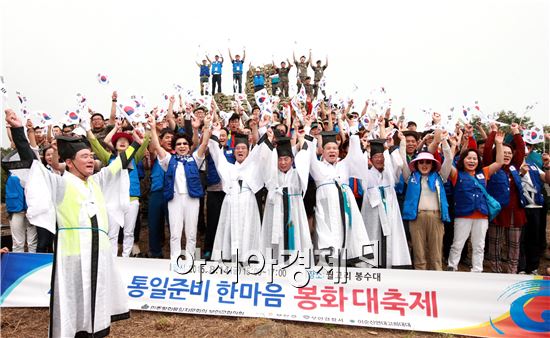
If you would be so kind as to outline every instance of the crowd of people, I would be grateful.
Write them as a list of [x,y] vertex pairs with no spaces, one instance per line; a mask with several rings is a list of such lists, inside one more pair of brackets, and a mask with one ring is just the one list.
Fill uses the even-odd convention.
[[[324,72],[328,66],[328,57],[326,57],[324,66],[321,60],[317,60],[313,66],[311,49],[309,52],[309,57],[301,56],[298,60],[293,52],[293,64],[287,59],[280,62],[280,66],[276,65],[274,60],[272,60],[272,67],[268,72],[259,67],[255,67],[249,62],[249,70],[253,72],[253,87],[255,92],[265,88],[265,82],[268,77],[271,81],[271,95],[275,95],[287,98],[289,97],[289,72],[294,65],[297,69],[296,84],[299,87],[303,85],[307,94],[312,97],[317,97],[320,91],[326,97],[322,83]],[[214,56],[214,61],[211,60],[207,54],[201,62],[196,63],[199,68],[200,90],[201,95],[220,93],[222,92],[221,81],[224,58],[220,53]],[[242,84],[246,54],[246,50],[243,51],[242,57],[237,53],[234,58],[229,48],[228,53],[232,64],[233,84],[233,93],[243,93],[243,88]],[[310,66],[314,74],[313,83],[311,83],[312,78],[307,74]]]
[[[316,262],[322,264],[323,257],[335,257],[342,248],[348,266],[457,271],[461,261],[474,272],[537,273],[541,257],[546,253],[546,221],[550,175],[550,156],[533,151],[534,146],[522,137],[523,125],[512,123],[506,135],[496,121],[485,124],[457,123],[454,131],[441,126],[441,113],[433,112],[431,124],[421,132],[414,121],[391,119],[391,108],[366,120],[369,100],[361,112],[352,111],[352,104],[332,104],[319,84],[329,60],[311,65],[311,51],[308,59],[304,56],[296,60],[298,88],[305,86],[307,99],[296,105],[275,102],[269,115],[255,103],[236,104],[233,111],[222,114],[215,100],[209,105],[183,101],[181,95],[169,98],[166,116],[160,115],[158,107],[150,111],[147,122],[136,124],[117,117],[117,92],[113,92],[110,117],[90,110],[90,116],[80,116],[80,124],[40,127],[27,120],[25,139],[11,138],[13,147],[20,152],[27,146],[49,174],[64,178],[68,173],[97,172],[119,159],[126,165],[120,171],[122,186],[112,187],[106,198],[106,233],[115,257],[121,242],[121,255],[164,258],[163,248],[169,248],[169,258],[176,260],[182,253],[209,260],[247,260],[246,253],[256,251],[282,258],[289,252],[316,250]],[[31,177],[19,178],[16,170],[10,170],[5,189],[13,241],[12,251],[52,252],[59,243],[59,227],[68,227],[50,217],[48,226],[35,226],[36,216],[26,217],[26,211],[42,201],[30,185],[40,181]],[[212,75],[212,92],[221,92],[222,55],[215,55],[213,63],[208,56],[199,65],[201,90]],[[283,97],[289,96],[288,73],[292,66],[288,60],[276,68],[277,80],[272,88]],[[60,142],[91,150],[91,161],[79,163],[61,151]],[[234,56],[228,51],[233,66],[234,92],[241,93],[243,68],[246,54]],[[140,228],[147,225],[148,248],[140,240]],[[254,91],[263,89],[265,79],[257,79],[255,74]],[[322,95],[324,99],[316,110],[311,102]],[[314,72],[314,84],[308,74],[310,64]],[[78,136],[76,128],[86,131]],[[170,235],[165,239],[166,226]]]
[[[391,107],[369,97],[361,113],[352,109],[354,103],[325,97],[323,73],[329,62],[316,61],[313,85],[308,74],[312,54],[296,59],[298,93],[289,101],[289,60],[273,67],[271,99],[249,102],[244,95],[233,104],[230,112],[222,111],[215,99],[196,99],[174,95],[167,98],[168,107],[154,108],[139,122],[117,109],[118,95],[114,90],[109,118],[88,108],[73,123],[34,125],[32,119],[24,120],[12,109],[6,109],[6,125],[13,152],[1,161],[7,174],[5,189],[14,252],[54,252],[50,316],[50,336],[107,335],[111,321],[130,317],[125,294],[112,259],[119,254],[124,257],[170,258],[171,268],[177,271],[180,259],[244,262],[259,255],[287,263],[297,255],[320,265],[343,264],[354,267],[458,271],[459,263],[475,272],[536,274],[547,249],[546,230],[550,176],[550,154],[535,152],[533,138],[523,137],[521,121],[510,124],[506,135],[496,122],[443,124],[441,113],[433,112],[424,132],[417,130],[417,124],[402,113],[399,120],[391,115]],[[222,55],[215,55],[213,63],[207,56],[200,66],[201,95],[208,95],[211,75],[213,92],[221,92]],[[234,93],[241,94],[244,56],[228,52],[233,65]],[[265,72],[250,65],[254,94],[265,89]],[[147,245],[139,238],[143,226],[148,237]]]

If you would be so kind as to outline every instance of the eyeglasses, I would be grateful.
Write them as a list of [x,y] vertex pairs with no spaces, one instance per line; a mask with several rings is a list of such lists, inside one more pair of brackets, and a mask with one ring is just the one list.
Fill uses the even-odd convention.
[[418,163],[421,164],[430,164],[433,162],[430,160],[418,160]]
[[185,145],[189,145],[189,143],[187,142],[178,142],[174,145],[178,146]]

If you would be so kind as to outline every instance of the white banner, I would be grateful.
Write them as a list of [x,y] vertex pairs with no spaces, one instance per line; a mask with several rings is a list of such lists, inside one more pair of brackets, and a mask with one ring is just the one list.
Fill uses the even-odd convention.
[[[480,336],[513,337],[532,335],[548,335],[550,331],[549,301],[550,297],[550,280],[528,275],[488,274],[449,272],[319,267],[292,266],[287,268],[269,265],[256,275],[257,267],[246,268],[213,263],[193,266],[194,273],[180,274],[168,270],[171,263],[167,260],[130,258],[117,258],[116,263],[127,289],[131,309],[153,311],[248,317],[255,317],[421,331],[442,332]],[[0,301],[1,307],[46,307],[49,303],[49,285],[51,270],[51,256],[42,254],[2,254],[2,295]],[[27,263],[37,256],[41,259],[41,263]]]

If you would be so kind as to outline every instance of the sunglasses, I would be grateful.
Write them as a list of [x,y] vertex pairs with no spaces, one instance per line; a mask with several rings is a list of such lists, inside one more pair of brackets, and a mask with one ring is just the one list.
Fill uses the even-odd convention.
[[418,160],[418,163],[421,164],[430,164],[433,162],[430,160]]
[[189,145],[189,143],[187,142],[178,142],[174,145],[178,146],[185,145]]

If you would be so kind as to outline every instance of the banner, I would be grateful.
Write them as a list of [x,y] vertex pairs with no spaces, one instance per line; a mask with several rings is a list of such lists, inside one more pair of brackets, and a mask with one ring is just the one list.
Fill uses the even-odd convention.
[[[138,310],[246,317],[260,317],[276,319],[407,330],[439,332],[479,336],[504,337],[550,336],[550,279],[538,276],[505,274],[372,269],[321,266],[264,266],[261,270],[254,266],[245,267],[212,262],[196,262],[188,275],[170,272],[170,260],[131,258],[118,258],[115,261],[126,288],[131,309]],[[49,303],[49,289],[51,269],[51,254],[2,254],[2,278],[0,303],[2,307],[47,307]]]

